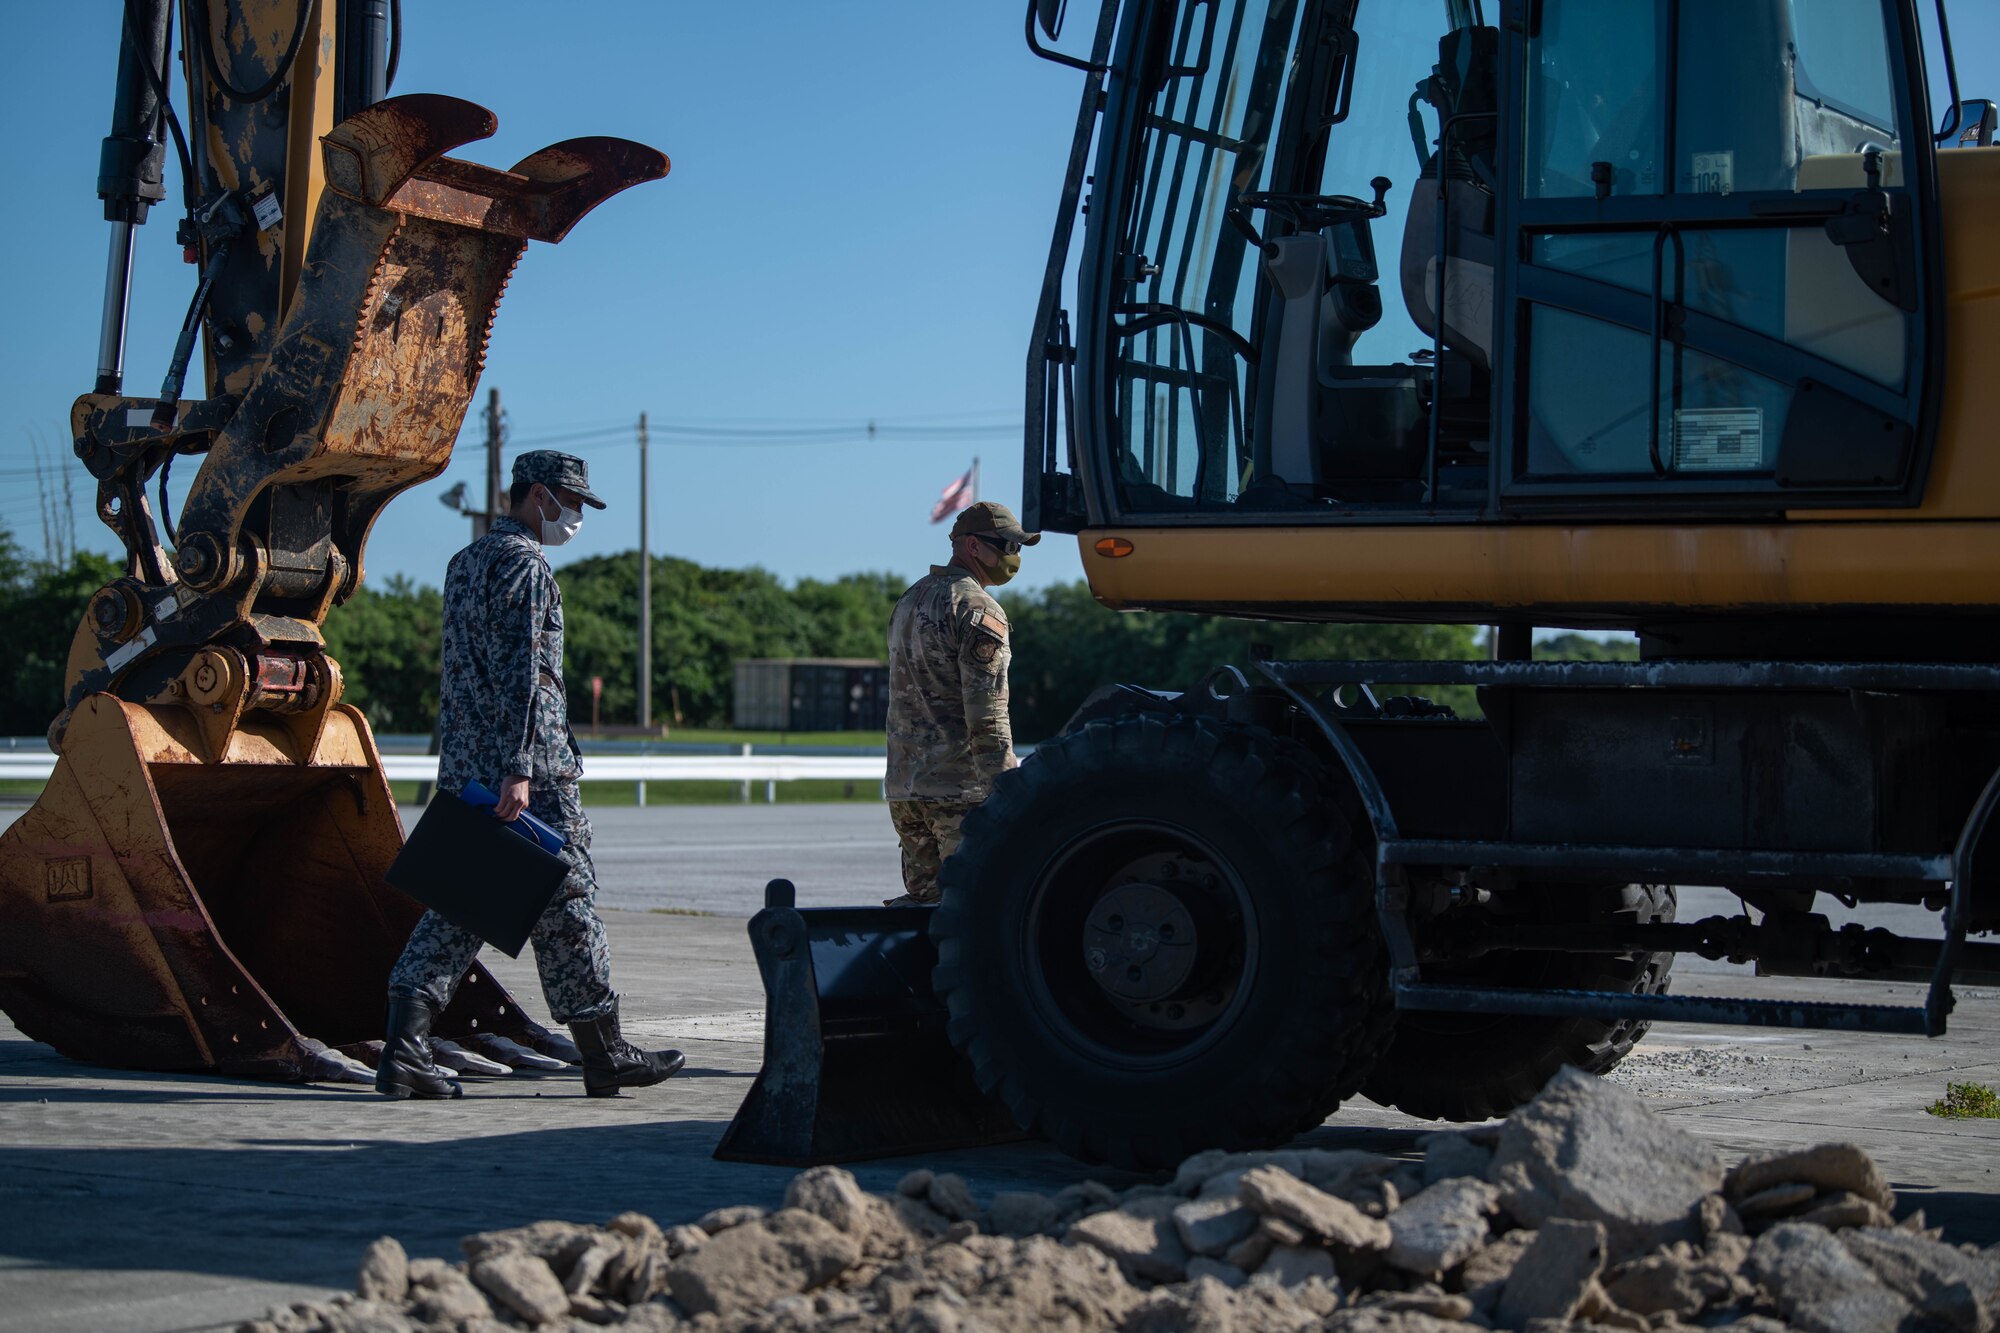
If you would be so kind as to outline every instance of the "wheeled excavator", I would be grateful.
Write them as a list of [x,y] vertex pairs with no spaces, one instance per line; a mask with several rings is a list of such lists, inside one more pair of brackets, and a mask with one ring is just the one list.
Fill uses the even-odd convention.
[[[663,154],[622,138],[586,137],[553,144],[502,171],[447,155],[495,132],[492,112],[436,94],[386,97],[400,40],[397,0],[123,0],[115,109],[97,183],[111,234],[97,380],[70,411],[75,454],[96,482],[96,513],[124,545],[125,572],[91,597],[68,654],[64,700],[48,734],[59,761],[40,799],[0,836],[0,1004],[25,1033],[87,1063],[298,1081],[355,1077],[364,1044],[382,1032],[387,976],[422,908],[383,881],[403,834],[368,722],[347,703],[320,625],[362,583],[364,542],[386,503],[444,470],[482,368],[498,301],[530,240],[554,243],[606,198],[668,172]],[[177,240],[200,276],[159,394],[135,397],[122,380],[134,231],[166,200],[163,165],[171,141],[185,187]],[[529,1019],[490,974],[476,966],[436,1033],[505,1064],[546,1066],[575,1052]],[[178,514],[168,511],[170,468],[180,457],[199,460]],[[177,71],[188,91],[183,116],[169,93]]]
[[[1101,688],[967,819],[936,908],[798,910],[784,880],[751,928],[771,1000],[765,1069],[721,1151],[758,1160],[825,1160],[1035,1132],[1072,1154],[1140,1168],[1292,1138],[1359,1094],[1423,1118],[1468,1121],[1507,1113],[1565,1065],[1608,1072],[1654,1021],[1942,1034],[1959,985],[1999,976],[2000,852],[2000,453],[1989,438],[2000,400],[1980,349],[2000,343],[2000,175],[1992,103],[1959,98],[1944,4],[1858,0],[1104,0],[1085,48],[1061,48],[1061,0],[1028,4],[1027,43],[1085,85],[1027,363],[1026,526],[1075,535],[1092,591],[1107,607],[1299,622],[1421,622],[1494,626],[1490,662],[1285,661],[1259,650],[1197,678]],[[1839,983],[1812,1001],[1668,989],[1679,953]],[[1536,626],[1635,633],[1637,662],[1532,661]],[[1928,911],[1933,934],[1834,921],[1835,904]],[[1721,886],[1741,910],[1677,920],[1675,885]],[[1923,42],[1932,23],[1952,104],[1936,130]],[[933,1062],[880,1095],[876,1070]]]

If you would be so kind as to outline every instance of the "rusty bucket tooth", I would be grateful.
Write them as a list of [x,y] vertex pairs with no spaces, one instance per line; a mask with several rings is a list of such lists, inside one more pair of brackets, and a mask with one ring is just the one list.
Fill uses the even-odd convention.
[[455,147],[491,136],[497,130],[497,118],[490,110],[469,101],[438,94],[410,94],[379,101],[334,126],[323,138],[329,183],[339,191],[374,207],[383,207],[422,168]]
[[927,932],[930,907],[796,909],[792,884],[778,879],[767,888],[766,905],[748,926],[767,997],[763,1067],[713,1155],[718,1159],[799,1166],[1009,1142],[1025,1137],[1002,1106],[976,1089],[970,1069],[945,1036],[946,1013],[929,983],[936,956]]
[[668,175],[670,160],[656,149],[620,137],[592,136],[567,140],[546,147],[517,163],[510,172],[533,183],[529,194],[538,201],[531,237],[551,243],[560,241],[583,215],[612,196],[632,186]]

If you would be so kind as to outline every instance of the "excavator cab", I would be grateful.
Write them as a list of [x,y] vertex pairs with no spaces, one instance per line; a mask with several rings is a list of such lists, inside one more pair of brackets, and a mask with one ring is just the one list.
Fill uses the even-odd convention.
[[[1565,0],[1521,4],[1203,3],[1125,6],[1097,137],[1089,235],[1075,274],[1073,469],[1045,431],[1032,455],[1031,501],[1044,527],[1142,523],[1254,526],[1476,520],[1553,513],[1767,512],[1914,505],[1930,466],[1942,311],[1937,188],[1913,13],[1875,0],[1650,0],[1612,6]],[[1045,287],[1050,373],[1070,355]],[[1050,272],[1055,289],[1070,257],[1060,242]]]

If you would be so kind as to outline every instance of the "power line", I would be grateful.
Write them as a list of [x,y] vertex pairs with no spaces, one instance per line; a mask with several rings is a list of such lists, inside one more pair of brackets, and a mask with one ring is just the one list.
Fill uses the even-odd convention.
[[[849,428],[838,434],[806,436],[728,436],[717,438],[702,433],[654,442],[667,447],[702,448],[797,447],[852,442],[867,442],[871,439],[895,441],[944,438],[960,442],[1019,436],[1020,426],[999,426],[976,431],[935,432],[912,428],[906,431],[877,431],[872,438],[864,428]],[[581,443],[571,446],[581,451],[603,448],[623,443],[615,438],[602,441]]]
[[[690,420],[652,425],[653,433],[697,446],[717,446],[729,443],[758,444],[805,444],[856,439],[952,438],[957,439],[997,438],[1017,433],[1021,428],[1018,418],[984,422],[967,419],[1000,414],[989,412],[943,414],[937,418],[891,417],[834,421],[784,421],[744,419]],[[582,446],[625,442],[630,426],[624,423],[593,426],[561,427],[513,442],[518,449],[567,444]],[[663,445],[677,442],[673,439],[663,439]]]
[[1019,423],[997,423],[989,425],[887,425],[875,422],[773,429],[719,426],[715,427],[663,425],[654,429],[670,434],[708,438],[729,438],[783,440],[801,440],[839,438],[859,434],[872,438],[878,436],[961,436],[984,435],[1019,430]]
[[[944,413],[870,414],[859,419],[886,425],[908,426],[937,422],[965,422],[980,418],[992,418],[997,425],[1017,418],[1013,409],[983,409],[976,411]],[[734,417],[687,417],[680,420],[682,425],[701,427],[724,426],[782,429],[853,422],[854,418],[841,418],[837,423],[826,419]]]
[[534,448],[552,445],[609,438],[614,436],[623,439],[630,430],[629,423],[622,423],[618,426],[599,429],[584,430],[568,433],[549,434],[514,440],[510,438],[508,442],[518,448]]

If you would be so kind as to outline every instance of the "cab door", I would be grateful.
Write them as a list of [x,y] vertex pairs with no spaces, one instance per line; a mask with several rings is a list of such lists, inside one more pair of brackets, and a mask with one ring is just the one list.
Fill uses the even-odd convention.
[[1501,342],[1513,359],[1501,376],[1501,415],[1511,437],[1493,460],[1501,508],[1518,512],[1633,509],[1633,516],[1917,504],[1931,449],[1943,355],[1935,168],[1914,17],[1904,0],[1518,0],[1507,13],[1504,102],[1520,112],[1501,119],[1512,183],[1502,194]]

